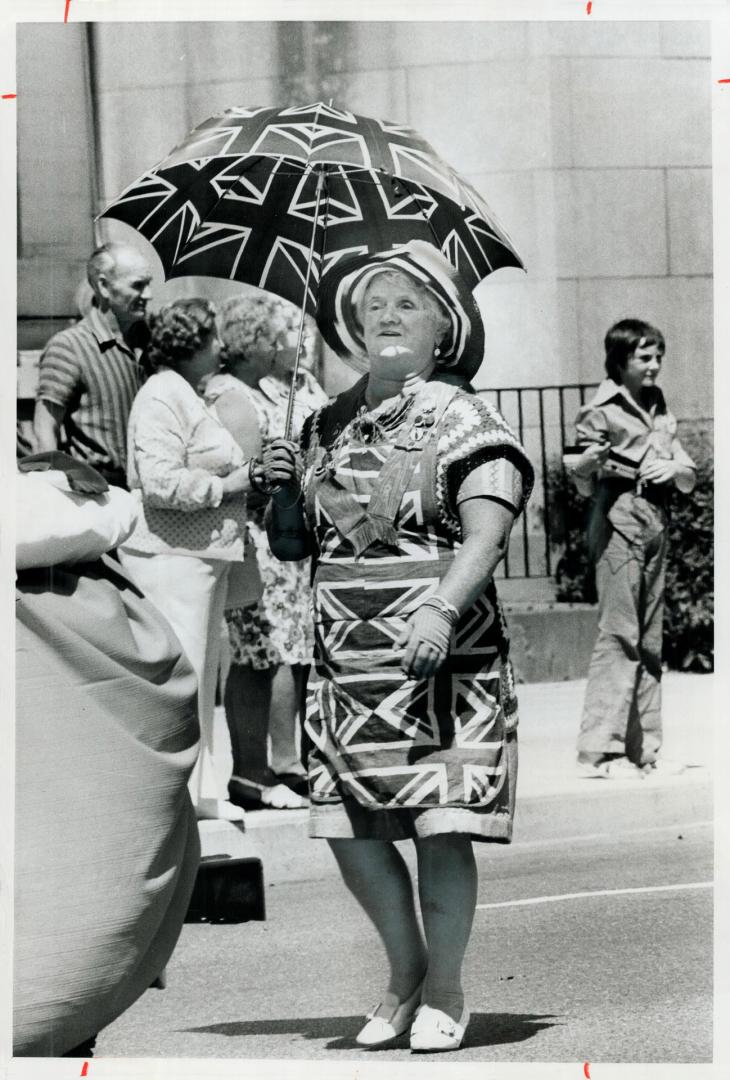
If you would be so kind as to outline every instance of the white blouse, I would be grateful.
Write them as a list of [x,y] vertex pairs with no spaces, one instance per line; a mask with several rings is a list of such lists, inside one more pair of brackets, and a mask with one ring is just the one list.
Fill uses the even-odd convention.
[[166,367],[149,378],[135,398],[130,415],[128,429],[128,483],[142,505],[137,528],[124,545],[127,550],[152,554],[167,552],[233,561],[242,559],[246,518],[246,500],[244,494],[223,501],[222,478],[243,464],[243,452],[212,410],[181,375]]

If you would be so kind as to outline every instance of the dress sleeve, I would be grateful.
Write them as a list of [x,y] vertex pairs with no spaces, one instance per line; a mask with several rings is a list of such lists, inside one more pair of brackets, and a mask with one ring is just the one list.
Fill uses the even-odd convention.
[[506,458],[502,457],[484,462],[471,470],[458,488],[455,501],[457,506],[472,498],[482,498],[493,499],[507,505],[517,514],[522,504],[523,482],[522,474],[515,464]]
[[175,413],[167,403],[157,398],[152,398],[145,403],[144,411],[137,418],[130,435],[130,452],[134,454],[143,501],[154,508],[192,511],[207,507],[218,507],[222,501],[223,491],[222,479],[203,469],[191,469],[186,466],[186,449],[185,434]]
[[39,361],[39,376],[36,394],[37,399],[48,401],[65,408],[77,392],[81,377],[79,360],[67,333],[63,331],[51,338]]
[[522,511],[530,495],[534,479],[533,468],[523,448],[499,412],[488,402],[475,394],[458,393],[451,401],[441,421],[437,445],[436,484],[437,501],[443,522],[452,531],[458,535],[461,531],[457,506],[467,498],[476,497],[496,498],[509,504],[517,515]]

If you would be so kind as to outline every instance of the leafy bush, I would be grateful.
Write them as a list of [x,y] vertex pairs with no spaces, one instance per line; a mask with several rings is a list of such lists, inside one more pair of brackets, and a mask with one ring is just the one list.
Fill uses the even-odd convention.
[[697,465],[697,484],[689,497],[673,490],[669,504],[669,553],[667,565],[664,626],[664,658],[671,667],[688,671],[712,671],[714,661],[714,625],[713,536],[714,514],[713,502],[714,482],[712,434],[706,430],[681,431],[681,441]]
[[[687,671],[712,671],[714,662],[713,625],[714,604],[713,581],[713,502],[714,482],[712,436],[707,428],[688,428],[681,432],[682,443],[697,464],[697,483],[691,495],[684,495],[673,488],[669,501],[669,550],[666,579],[663,656],[671,668]],[[580,496],[558,461],[551,464],[548,471],[550,542],[560,553],[555,565],[556,599],[560,602],[596,602],[595,579],[585,540],[589,500]]]
[[559,550],[560,554],[555,566],[556,599],[560,602],[578,602],[595,603],[597,599],[593,565],[588,554],[585,540],[590,500],[579,494],[574,483],[569,479],[560,461],[549,464],[547,481],[549,502],[549,522],[551,546]]

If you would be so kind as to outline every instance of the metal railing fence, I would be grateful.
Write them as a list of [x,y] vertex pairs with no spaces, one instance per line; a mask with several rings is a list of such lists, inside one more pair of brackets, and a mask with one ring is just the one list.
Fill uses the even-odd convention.
[[[499,578],[528,578],[551,577],[556,556],[556,540],[551,531],[555,515],[551,500],[550,469],[561,467],[562,450],[565,445],[574,442],[574,419],[579,408],[597,386],[597,383],[554,384],[530,387],[510,387],[477,391],[481,396],[492,402],[512,428],[527,452],[535,470],[535,488],[526,512],[513,530],[507,554],[497,572]],[[19,347],[32,350],[40,348],[50,334],[72,321],[68,316],[29,318],[19,320]],[[19,420],[28,424],[32,413],[32,390],[21,390],[19,385]],[[23,381],[24,386],[31,386],[27,376]]]
[[553,570],[555,541],[551,533],[551,524],[555,517],[549,480],[551,469],[562,467],[562,449],[574,441],[574,420],[580,406],[584,404],[588,396],[599,384],[595,382],[545,385],[532,387],[512,387],[478,391],[481,396],[492,402],[510,425],[524,447],[535,469],[535,488],[527,510],[512,533],[508,551],[498,574],[506,578],[551,577]]

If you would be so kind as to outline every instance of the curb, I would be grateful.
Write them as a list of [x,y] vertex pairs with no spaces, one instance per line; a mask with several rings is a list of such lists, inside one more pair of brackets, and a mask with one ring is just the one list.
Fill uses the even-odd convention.
[[[586,838],[596,834],[615,834],[641,827],[678,826],[711,820],[713,816],[712,787],[705,769],[657,783],[648,780],[636,785],[599,780],[586,780],[587,791],[518,796],[513,844]],[[199,823],[203,859],[258,858],[262,861],[266,885],[312,880],[336,874],[336,865],[326,842],[313,842],[308,835],[308,814],[306,810],[262,810],[247,813],[244,830],[224,821],[204,821]]]

